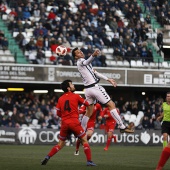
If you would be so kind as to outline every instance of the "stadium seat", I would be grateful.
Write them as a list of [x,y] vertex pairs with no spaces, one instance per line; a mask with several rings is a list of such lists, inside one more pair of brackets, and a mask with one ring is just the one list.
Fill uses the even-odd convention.
[[54,62],[50,61],[49,57],[47,58],[45,58],[45,64],[49,64],[52,65],[53,63]]
[[124,60],[123,63],[125,67],[129,67],[130,65],[128,61],[126,60]]
[[113,60],[113,55],[111,55],[107,54],[106,57],[106,59],[111,60]]
[[30,38],[26,37],[26,39],[25,39],[28,45],[29,41],[30,43]]
[[0,62],[7,62],[7,57],[5,56],[0,56]]
[[19,33],[20,32],[13,32],[13,37],[16,37]]
[[30,123],[29,127],[35,129],[35,126],[31,124]]
[[116,61],[110,61],[111,66],[116,66],[117,65]]
[[14,114],[13,113],[12,111],[9,111],[8,114],[10,117]]
[[21,127],[22,128],[28,127],[28,125],[26,124],[22,124]]
[[130,120],[130,116],[132,115],[126,114],[124,116],[125,121],[129,121]]
[[14,57],[12,56],[8,56],[7,58],[7,62],[14,63],[15,61]]
[[47,57],[51,57],[52,56],[52,52],[50,51],[45,51],[45,56]]
[[131,114],[129,119],[129,123],[133,122],[134,124],[136,120],[136,115],[135,114]]
[[149,63],[147,62],[143,62],[143,66],[145,67],[149,67]]
[[119,66],[123,67],[124,65],[123,61],[117,61],[117,66]]
[[85,44],[82,42],[77,42],[77,46],[80,47],[81,47]]
[[41,129],[41,125],[39,124],[38,124],[34,127],[37,129]]
[[135,127],[139,126],[144,116],[144,112],[143,111],[139,111],[137,116],[136,119],[135,123]]
[[114,33],[110,31],[108,32],[107,30],[106,34],[112,38],[114,37]]
[[52,129],[58,129],[58,126],[56,125],[51,125]]
[[10,50],[5,50],[4,53],[4,55],[11,55],[11,54]]
[[107,48],[103,48],[102,52],[105,54],[109,53],[108,52],[108,49]]
[[73,47],[77,47],[77,42],[76,41],[72,41],[71,44]]
[[130,63],[131,67],[136,67],[137,64],[135,60],[131,60]]
[[169,64],[167,64],[169,63],[165,61],[163,62],[162,63],[162,67],[165,68],[170,68]]
[[105,26],[106,32],[109,31],[111,31],[110,27],[108,27],[110,26],[106,24]]
[[0,50],[0,55],[4,55],[4,51],[2,50]]
[[33,119],[32,121],[32,125],[34,125],[34,126],[38,124],[38,119]]
[[50,6],[48,5],[46,9],[49,13],[50,11],[53,7],[54,6]]
[[7,8],[7,10],[5,11],[8,15],[11,11],[11,9]]
[[137,62],[136,60],[136,66],[139,67],[143,67],[143,65],[142,61],[138,60]]
[[8,15],[4,14],[2,16],[2,20],[7,20],[8,19]]
[[110,60],[106,60],[106,62],[107,66],[111,66],[111,64]]
[[153,68],[158,67],[155,62],[150,62],[149,65],[152,69]]
[[78,8],[76,7],[72,7],[71,10],[74,14],[75,13],[78,11]]
[[33,32],[30,31],[26,33],[26,38],[29,37],[29,38],[33,36]]
[[108,52],[109,54],[113,54],[114,51],[113,48],[108,48]]

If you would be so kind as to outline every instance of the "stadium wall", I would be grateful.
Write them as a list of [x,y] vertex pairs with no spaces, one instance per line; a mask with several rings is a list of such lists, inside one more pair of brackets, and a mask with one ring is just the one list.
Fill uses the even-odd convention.
[[[5,144],[26,145],[55,145],[58,141],[59,130],[51,129],[33,129],[29,127],[21,128],[13,128],[1,127],[0,132],[0,144]],[[140,146],[162,146],[162,140],[161,131],[159,130],[146,130],[148,131],[140,130],[136,130],[134,134],[124,134],[126,133],[120,134],[119,130],[115,130],[114,134],[117,136],[117,141],[116,145]],[[96,130],[95,130],[93,135],[89,142],[90,142],[91,145],[95,144],[96,145],[103,145],[106,143],[107,137],[104,130],[100,130],[98,129]],[[74,143],[75,143],[75,139],[74,135],[71,135],[72,141]],[[68,145],[69,141],[66,141],[66,145]]]
[[[14,64],[16,65],[10,64],[0,64],[0,82],[5,83],[14,83],[43,84],[59,84],[64,80],[69,78],[70,79],[76,84],[82,84],[82,81],[79,72],[77,71],[77,67],[73,66],[62,66],[40,65],[26,65]],[[119,68],[111,68],[96,67],[98,68],[94,68],[108,77],[115,79],[117,82],[118,86],[135,87],[160,87],[169,88],[170,86],[170,71],[168,70],[155,70],[151,69]],[[106,81],[101,79],[100,84],[103,85],[107,86],[111,85]]]

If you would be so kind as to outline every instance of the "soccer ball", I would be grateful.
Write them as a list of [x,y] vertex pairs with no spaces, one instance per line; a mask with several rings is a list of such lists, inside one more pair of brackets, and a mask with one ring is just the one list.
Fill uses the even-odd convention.
[[65,56],[67,53],[67,48],[65,46],[61,45],[59,45],[56,49],[56,51],[57,55],[61,56]]

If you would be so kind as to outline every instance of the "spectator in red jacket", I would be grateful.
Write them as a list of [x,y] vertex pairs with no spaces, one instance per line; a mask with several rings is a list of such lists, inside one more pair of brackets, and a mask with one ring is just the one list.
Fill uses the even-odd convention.
[[48,19],[53,20],[55,19],[56,15],[53,11],[52,9],[49,13],[48,18]]

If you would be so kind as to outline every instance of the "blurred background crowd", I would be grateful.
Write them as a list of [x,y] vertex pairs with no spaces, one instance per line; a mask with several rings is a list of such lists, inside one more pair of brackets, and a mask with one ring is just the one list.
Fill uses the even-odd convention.
[[[56,115],[56,111],[55,107],[57,103],[59,95],[58,93],[44,94],[39,95],[31,92],[27,93],[22,93],[0,94],[0,127],[14,127],[18,128],[22,127],[43,128],[47,128],[60,129],[60,118]],[[120,98],[116,99],[113,98],[113,101],[115,101],[117,108],[120,110],[120,114],[125,124],[129,124],[131,122],[135,123],[136,129],[160,129],[160,123],[156,119],[160,114],[162,110],[161,105],[164,100],[161,96],[156,98],[152,96],[150,98],[146,97],[141,100],[135,100],[129,101],[125,99],[121,96]],[[98,121],[98,117],[100,113],[98,113],[96,117],[96,123],[95,128],[100,128],[100,129],[104,128],[105,120],[104,117],[102,121]],[[140,120],[137,120],[139,116]],[[104,110],[104,106],[103,107]]]
[[[158,53],[161,53],[163,42],[163,32],[157,30],[152,23],[152,15],[162,27],[170,22],[170,12],[169,8],[170,2],[167,0],[1,0],[0,5],[0,10],[1,16],[5,15],[7,17],[5,21],[9,29],[30,63],[37,64],[42,64],[46,63],[45,57],[48,55],[48,63],[67,65],[76,65],[70,53],[63,58],[56,56],[54,49],[55,45],[64,45],[69,48],[71,48],[78,45],[85,54],[86,58],[89,56],[94,48],[98,48],[103,51],[100,57],[95,59],[93,63],[94,66],[100,66],[107,67],[106,59],[107,57],[104,51],[105,48],[112,48],[111,55],[112,60],[120,61],[141,60],[148,62],[153,61],[153,53],[150,47],[147,33],[156,32],[157,45],[159,48]],[[8,49],[8,42],[3,34],[2,30],[0,35],[1,39],[0,43],[3,49]],[[50,52],[47,55],[46,51]]]

